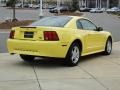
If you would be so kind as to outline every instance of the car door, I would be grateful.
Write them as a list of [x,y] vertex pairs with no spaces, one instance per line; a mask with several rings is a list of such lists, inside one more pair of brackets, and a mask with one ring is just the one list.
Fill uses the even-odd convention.
[[103,49],[103,45],[104,47],[103,42],[104,39],[102,38],[104,38],[101,32],[100,31],[96,31],[97,28],[96,25],[95,25],[90,21],[86,19],[80,19],[79,22],[81,23],[84,33],[85,33],[83,37],[84,41],[85,48],[85,52],[83,53],[87,53],[85,54],[95,52],[100,50]]

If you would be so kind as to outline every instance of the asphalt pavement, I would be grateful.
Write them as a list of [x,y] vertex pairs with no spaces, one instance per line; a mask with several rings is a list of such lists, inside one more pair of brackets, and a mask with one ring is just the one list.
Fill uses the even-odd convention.
[[94,22],[97,26],[102,27],[103,27],[104,30],[107,31],[111,32],[113,37],[114,41],[119,41],[120,39],[120,18],[117,17],[117,16],[105,13],[84,13],[83,17],[84,16],[88,18]]
[[[6,45],[6,41],[9,35],[9,32],[5,32],[3,31],[1,32],[0,33],[0,90],[120,90],[120,42],[115,42],[113,46],[113,51],[111,55],[107,56],[99,54],[96,54],[85,57],[82,57],[80,62],[78,66],[74,67],[67,67],[62,64],[61,60],[54,60],[39,58],[34,62],[32,64],[23,62],[19,55],[10,55],[7,53]],[[99,26],[101,26],[106,30],[112,32],[114,40],[115,41],[119,41],[120,39],[120,31],[119,33],[120,27],[120,19],[117,17],[112,15],[104,14],[106,13],[100,14],[95,14],[85,13],[84,15],[89,18]],[[23,12],[28,13],[24,11],[21,11],[22,13],[19,13],[19,17],[23,18],[27,17],[27,19],[31,18],[32,19],[37,19],[36,13],[31,12],[24,16],[21,16]],[[0,14],[0,19],[4,16]],[[7,12],[2,14],[6,14],[8,11]]]
[[[83,17],[84,16],[88,18],[94,22],[97,26],[99,26],[103,27],[104,30],[107,31],[111,32],[114,40],[115,42],[120,41],[120,18],[119,18],[116,16],[104,13],[99,13],[101,14],[95,13],[84,13]],[[10,34],[6,32],[2,32],[1,34],[0,32],[0,53],[4,53],[7,52],[6,45],[6,41],[9,35]],[[30,18],[32,15],[29,17]],[[34,14],[33,16],[35,16]],[[33,17],[32,19],[34,19]]]
[[[92,21],[98,26],[104,27],[102,28],[106,31],[107,31],[111,32],[114,40],[115,42],[120,40],[120,18],[119,18],[116,16],[105,13],[84,13],[83,16],[88,18]],[[35,20],[39,19],[39,9],[33,10],[27,10],[19,9],[21,10],[16,9],[16,17],[20,20]],[[0,53],[4,53],[7,52],[6,45],[6,41],[9,35],[8,34],[10,33],[7,33],[2,30],[4,32],[0,33]],[[7,9],[3,7],[0,7],[0,12],[3,12],[1,13],[0,14],[0,21],[2,21],[6,19],[11,17],[12,19],[12,9]],[[48,12],[50,11],[46,10],[43,10],[44,15],[47,16],[51,16],[54,15]]]
[[[39,15],[40,11],[39,9],[16,9],[16,18],[19,20],[38,20],[39,19]],[[0,21],[5,21],[5,20],[13,18],[13,10],[11,9],[7,9],[7,7],[0,7]],[[43,9],[43,15],[46,16],[52,16],[53,14],[48,12],[50,11],[47,9]]]

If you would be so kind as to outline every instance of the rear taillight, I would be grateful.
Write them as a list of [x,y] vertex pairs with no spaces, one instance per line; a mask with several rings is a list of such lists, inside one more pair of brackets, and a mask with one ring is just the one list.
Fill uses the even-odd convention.
[[59,38],[56,32],[54,31],[44,31],[44,40],[49,41],[58,41],[59,39]]
[[11,31],[9,37],[10,39],[14,39],[14,37],[15,31]]

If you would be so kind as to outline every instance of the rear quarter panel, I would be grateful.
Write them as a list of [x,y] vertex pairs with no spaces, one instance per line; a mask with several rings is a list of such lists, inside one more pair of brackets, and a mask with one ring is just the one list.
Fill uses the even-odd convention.
[[[82,44],[82,50],[84,51],[85,50],[85,46],[84,37],[86,33],[84,32],[86,31],[76,29],[66,28],[61,28],[61,30],[57,30],[58,36],[60,37],[60,41],[62,45],[68,45],[66,46],[67,50],[68,51],[72,43],[76,40],[80,40]],[[67,52],[66,53],[67,55]]]

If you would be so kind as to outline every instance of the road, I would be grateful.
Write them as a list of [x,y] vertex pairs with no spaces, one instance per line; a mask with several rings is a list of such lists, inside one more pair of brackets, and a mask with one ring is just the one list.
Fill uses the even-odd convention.
[[[105,29],[103,30],[110,31],[112,33],[114,41],[119,41],[120,39],[120,19],[118,17],[104,13],[99,14],[89,13],[84,13],[84,16],[88,18],[98,25],[99,26],[101,26]],[[6,40],[8,37],[9,36],[8,33],[0,33],[0,53],[4,53],[7,52],[6,45]],[[35,19],[36,18],[37,20],[37,15],[29,15],[31,16],[27,18]],[[30,13],[34,14],[35,13],[31,13],[34,11],[30,12]],[[34,17],[31,17],[32,16]]]
[[[9,34],[5,32],[1,32],[0,35],[0,85],[0,90],[120,90],[120,42],[116,42],[113,46],[113,50],[112,54],[108,56],[97,54],[86,57],[82,57],[80,63],[75,67],[65,67],[60,61],[56,60],[51,60],[39,58],[33,63],[32,64],[26,63],[21,60],[18,55],[10,55],[7,53],[6,45],[6,41],[9,35]],[[119,29],[120,27],[120,20],[115,16],[113,16],[105,14],[95,14],[85,13],[85,16],[89,18],[98,25],[103,27],[106,30],[112,32],[115,41],[119,41],[120,39]]]
[[119,18],[116,16],[104,13],[85,13],[84,16],[88,18],[94,22],[97,26],[99,26],[103,27],[104,30],[107,31],[111,32],[113,36],[114,40],[115,41],[119,41],[120,39],[120,18]]
[[[16,9],[16,18],[19,20],[35,20],[39,19],[39,9],[32,9],[34,10],[28,9]],[[12,18],[12,13],[13,13],[12,9],[8,9],[4,7],[0,7],[0,12],[3,12],[1,13],[0,14],[0,21],[4,21],[4,20]],[[48,10],[44,9],[43,12],[44,17],[45,16],[50,16],[54,14],[49,13]]]

